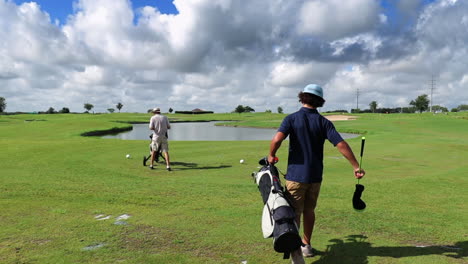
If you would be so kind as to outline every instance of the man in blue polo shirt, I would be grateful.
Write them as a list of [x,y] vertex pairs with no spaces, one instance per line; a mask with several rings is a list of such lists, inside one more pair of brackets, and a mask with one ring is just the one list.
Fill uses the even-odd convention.
[[291,195],[291,199],[296,212],[296,222],[299,227],[302,214],[303,216],[303,245],[300,251],[292,254],[293,260],[298,254],[307,257],[312,257],[313,253],[312,248],[310,243],[315,221],[315,214],[314,210],[316,206],[322,180],[324,143],[326,139],[332,143],[344,156],[350,163],[354,170],[354,174],[356,178],[363,178],[365,171],[359,168],[359,164],[354,155],[350,147],[347,143],[336,130],[333,123],[318,113],[317,108],[322,107],[325,102],[323,98],[323,90],[319,85],[313,84],[308,84],[298,96],[302,106],[300,110],[286,117],[272,140],[270,145],[269,162],[274,163],[276,153],[284,139],[289,136],[289,150],[288,165],[286,179],[286,187]]

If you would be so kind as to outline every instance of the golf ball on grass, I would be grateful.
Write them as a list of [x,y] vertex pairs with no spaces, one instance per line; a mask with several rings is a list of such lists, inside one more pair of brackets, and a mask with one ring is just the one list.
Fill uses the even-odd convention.
[[128,159],[131,157],[130,154],[127,154],[126,157]]
[[240,163],[243,164],[244,162],[243,158],[242,160],[241,158]]

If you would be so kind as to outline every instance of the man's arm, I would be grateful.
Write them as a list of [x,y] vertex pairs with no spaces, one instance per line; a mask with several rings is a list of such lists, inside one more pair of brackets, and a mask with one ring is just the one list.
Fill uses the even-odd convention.
[[342,154],[350,163],[353,166],[355,177],[359,179],[363,177],[365,175],[365,171],[361,168],[359,168],[359,164],[353,152],[347,142],[343,140],[344,141],[342,141],[336,145],[337,148]]
[[274,163],[275,161],[275,156],[277,151],[280,147],[282,142],[286,137],[286,135],[285,134],[281,132],[277,132],[272,140],[270,144],[270,150],[268,158],[268,162],[270,163]]

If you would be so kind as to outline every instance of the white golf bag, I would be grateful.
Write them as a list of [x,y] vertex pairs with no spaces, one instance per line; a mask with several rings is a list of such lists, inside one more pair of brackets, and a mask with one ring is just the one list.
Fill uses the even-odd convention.
[[252,173],[255,182],[258,186],[260,192],[264,203],[262,218],[262,230],[264,238],[268,238],[273,237],[273,243],[275,251],[283,253],[285,259],[289,258],[290,253],[298,249],[302,243],[295,220],[295,212],[290,203],[281,184],[277,168],[273,164],[269,164],[266,158],[259,161],[259,163],[264,166],[257,172]]

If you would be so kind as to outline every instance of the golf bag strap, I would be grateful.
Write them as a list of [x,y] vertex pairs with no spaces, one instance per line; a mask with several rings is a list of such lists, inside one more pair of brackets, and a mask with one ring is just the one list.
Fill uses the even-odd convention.
[[290,257],[290,252],[284,252],[283,259],[289,259]]
[[280,174],[286,179],[286,174],[284,174],[279,168],[277,169]]

